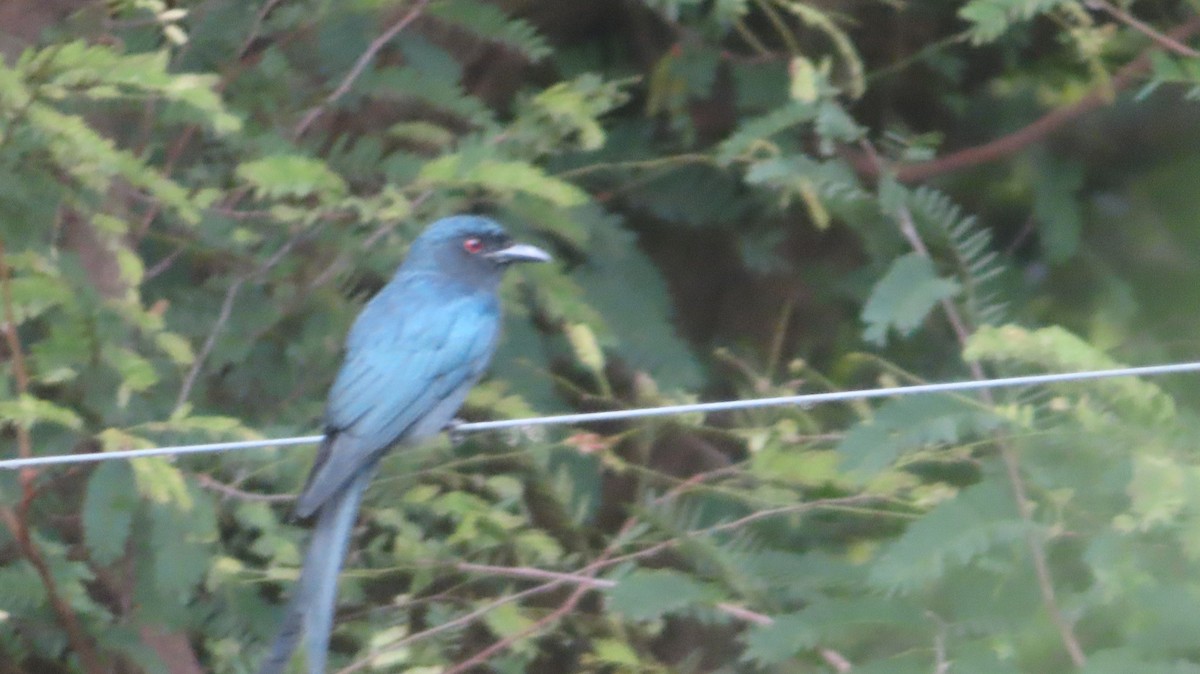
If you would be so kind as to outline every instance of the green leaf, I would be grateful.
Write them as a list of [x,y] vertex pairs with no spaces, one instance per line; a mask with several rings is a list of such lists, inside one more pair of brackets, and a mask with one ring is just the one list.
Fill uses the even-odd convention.
[[189,365],[194,361],[195,355],[189,342],[178,334],[167,332],[162,332],[155,335],[155,343],[175,364],[183,366]]
[[615,666],[619,668],[624,667],[632,668],[633,672],[640,665],[640,661],[635,650],[625,642],[617,639],[601,639],[592,643],[592,653],[587,657],[602,664]]
[[1017,513],[1010,489],[998,479],[989,479],[964,490],[956,497],[940,504],[909,526],[901,536],[886,547],[871,566],[868,576],[871,585],[891,593],[914,592],[941,578],[948,568],[966,565],[995,547],[1017,541],[1036,529],[1036,525],[1022,520]]
[[1034,194],[1033,212],[1038,222],[1039,241],[1048,261],[1052,263],[1062,263],[1073,257],[1078,250],[1083,223],[1083,215],[1078,193],[1082,186],[1084,177],[1083,165],[1075,161],[1060,160],[1048,154],[1036,163],[1036,178],[1032,182]]
[[82,419],[73,410],[26,393],[21,395],[15,400],[0,400],[0,422],[15,424],[28,429],[40,424],[50,424],[72,429],[79,429],[82,425]]
[[489,611],[485,616],[485,621],[489,629],[496,635],[500,637],[506,637],[518,634],[524,631],[533,624],[534,620],[524,613],[518,605],[513,603],[509,603]]
[[[367,94],[384,100],[405,99],[415,99],[463,118],[470,124],[485,126],[492,122],[492,113],[478,98],[466,94],[455,79],[437,77],[416,67],[381,68],[364,75],[358,87]],[[448,59],[452,65],[454,60]]]
[[919,327],[933,308],[942,300],[952,297],[958,293],[960,286],[954,280],[937,277],[932,261],[917,253],[910,253],[896,259],[882,279],[875,285],[862,313],[862,320],[868,325],[863,334],[864,339],[880,346],[885,345],[889,329],[894,329],[902,336],[909,336]]
[[1189,501],[1188,497],[1198,482],[1195,468],[1182,465],[1172,458],[1155,453],[1140,453],[1132,457],[1133,475],[1129,482],[1130,514],[1135,517],[1140,528],[1147,529],[1157,526],[1176,524]]
[[[963,352],[963,359],[969,361],[983,361],[1030,366],[1049,372],[1071,372],[1119,368],[1123,365],[1064,328],[1056,326],[1032,330],[1016,325],[979,327],[971,336]],[[1158,423],[1174,418],[1176,411],[1174,400],[1155,384],[1132,377],[1115,377],[1090,382],[1083,393],[1107,402],[1110,410],[1124,418],[1150,423]],[[1081,394],[1078,386],[1059,385],[1075,395]]]
[[22,558],[0,566],[0,614],[20,615],[30,611],[41,610],[47,606],[45,587],[38,573],[30,563]]
[[253,186],[257,195],[263,199],[300,198],[314,195],[320,198],[332,200],[344,197],[349,191],[343,179],[319,159],[295,154],[284,154],[266,157],[242,163],[237,169],[238,176]]
[[535,95],[521,108],[519,116],[510,134],[522,133],[521,142],[540,154],[560,152],[564,149],[575,147],[586,152],[602,149],[607,136],[599,117],[624,102],[628,97],[617,83],[606,82],[594,74],[589,73],[574,79],[548,87]]
[[16,320],[18,325],[37,317],[54,308],[72,302],[73,293],[69,286],[60,278],[39,274],[30,274],[12,278],[9,282],[9,291]]
[[827,101],[820,105],[815,125],[816,131],[823,140],[847,143],[858,140],[866,133],[866,129],[857,123],[841,105],[835,102]]
[[742,187],[736,177],[727,171],[705,165],[685,165],[643,185],[635,183],[625,196],[631,204],[669,222],[695,227],[710,227],[736,222],[751,212],[752,204],[741,197]]
[[216,514],[210,496],[197,490],[189,490],[186,507],[178,502],[156,506],[149,509],[150,517],[149,548],[142,551],[153,555],[154,589],[177,602],[186,600],[193,588],[200,583],[209,567],[213,543],[217,541]]
[[944,238],[957,264],[957,276],[964,286],[964,299],[961,303],[972,325],[999,324],[1008,310],[996,281],[1006,269],[998,253],[993,250],[991,231],[980,225],[975,217],[963,214],[962,209],[944,194],[934,189],[923,186],[911,191],[901,188],[893,181],[885,181],[884,185],[895,185],[899,202],[886,210],[894,213],[897,205],[906,203],[918,228],[922,235]]
[[612,344],[608,340],[615,337],[615,347],[622,358],[630,364],[649,373],[665,388],[690,389],[701,379],[700,368],[689,345],[678,336],[670,320],[672,314],[671,297],[661,273],[650,258],[638,248],[635,237],[608,220],[603,227],[593,230],[587,249],[591,261],[572,273],[571,277],[583,290],[581,303],[600,313],[608,330],[589,322],[589,326],[596,332],[601,346]]
[[45,147],[50,153],[59,169],[68,173],[86,189],[95,193],[105,193],[110,187],[112,180],[119,177],[134,186],[145,190],[154,198],[173,209],[179,216],[189,223],[198,221],[198,211],[188,198],[188,194],[181,186],[145,164],[141,159],[129,152],[115,148],[114,142],[93,130],[82,117],[65,114],[47,105],[34,103],[24,112],[31,124],[46,137]]
[[671,570],[660,569],[656,570],[637,570],[624,578],[614,587],[607,590],[611,608],[632,620],[651,620],[669,613],[677,612],[694,604],[712,602],[720,596],[714,588],[696,581],[690,576]]
[[1200,628],[1200,614],[1195,609],[1200,597],[1200,590],[1191,579],[1176,580],[1160,578],[1155,583],[1142,585],[1131,592],[1131,601],[1128,608],[1131,632],[1127,643],[1141,651],[1149,660],[1163,659],[1169,662],[1170,657],[1191,658],[1195,655],[1195,636]]
[[171,506],[186,511],[192,507],[192,497],[181,471],[164,458],[150,457],[130,460],[138,491],[156,504],[156,508],[160,506]]
[[90,550],[92,560],[101,565],[110,564],[123,554],[131,529],[134,513],[139,503],[138,492],[129,465],[123,462],[110,461],[101,463],[88,479],[82,510],[84,540]]
[[747,647],[742,657],[762,665],[778,663],[788,659],[801,652],[853,634],[871,634],[880,639],[888,630],[908,631],[928,629],[919,608],[899,600],[879,597],[820,600],[812,603],[802,611],[775,617],[771,623],[751,627],[742,638]]
[[458,0],[451,3],[435,3],[427,10],[430,15],[464,27],[485,39],[500,42],[522,52],[532,61],[537,61],[550,54],[552,50],[544,38],[540,36],[534,26],[526,21],[509,17],[496,5],[476,0]]
[[118,398],[122,406],[127,403],[131,392],[139,392],[144,391],[158,382],[158,373],[150,362],[139,354],[129,349],[121,348],[111,348],[106,351],[106,358],[118,373],[122,380]]
[[521,192],[543,199],[563,208],[583,204],[589,200],[587,193],[571,183],[549,176],[541,169],[527,162],[486,159],[467,160],[462,154],[444,155],[428,163],[421,170],[420,177],[427,181],[452,185],[474,185],[502,194]]
[[931,446],[956,444],[993,430],[1002,424],[1004,420],[988,410],[958,397],[927,395],[903,397],[884,403],[871,418],[859,422],[844,435],[837,447],[843,469],[859,477],[869,477],[893,463],[897,457],[907,452]]
[[1004,34],[1011,26],[1019,22],[1028,20],[1039,14],[1046,13],[1061,5],[1067,4],[1068,0],[972,0],[959,9],[959,16],[972,24],[969,31],[972,43],[976,45],[994,41]]

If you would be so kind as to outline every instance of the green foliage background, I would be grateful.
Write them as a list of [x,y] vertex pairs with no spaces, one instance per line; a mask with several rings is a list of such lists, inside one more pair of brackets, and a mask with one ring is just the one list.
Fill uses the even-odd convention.
[[[1054,0],[871,2],[776,0],[206,0],[10,0],[0,7],[0,362],[7,384],[0,396],[3,456],[58,454],[315,433],[345,331],[363,301],[385,281],[422,225],[451,212],[484,211],[555,252],[558,264],[520,271],[506,287],[507,336],[490,378],[472,394],[463,416],[482,419],[1191,359],[1197,354],[1200,166],[1200,55],[1187,44],[1200,30],[1197,3]],[[1200,672],[1200,455],[1195,447],[1197,379],[1118,379],[970,396],[926,397],[474,436],[389,457],[365,504],[342,583],[333,672]],[[307,540],[287,506],[304,477],[312,449],[282,448],[0,474],[0,673],[251,672],[263,655]]]

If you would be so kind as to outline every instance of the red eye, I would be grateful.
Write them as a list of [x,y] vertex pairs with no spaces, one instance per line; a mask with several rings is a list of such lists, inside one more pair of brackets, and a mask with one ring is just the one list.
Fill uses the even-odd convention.
[[463,247],[465,251],[471,254],[478,254],[484,249],[484,245],[481,239],[473,237],[464,240]]

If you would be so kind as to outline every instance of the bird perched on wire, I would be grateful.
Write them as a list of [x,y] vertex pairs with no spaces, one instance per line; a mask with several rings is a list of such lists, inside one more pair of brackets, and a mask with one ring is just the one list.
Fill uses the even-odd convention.
[[336,597],[337,578],[362,496],[381,457],[394,446],[417,443],[444,430],[493,356],[500,325],[500,305],[497,292],[504,270],[513,263],[549,261],[550,256],[537,247],[513,242],[502,227],[492,220],[476,216],[452,216],[433,223],[416,240],[394,276],[364,308],[349,331],[343,364],[330,391],[325,414],[325,436],[295,508],[299,517],[317,516],[299,581],[293,591],[281,628],[259,674],[279,674],[285,669],[300,638],[305,636],[309,674],[324,673]]

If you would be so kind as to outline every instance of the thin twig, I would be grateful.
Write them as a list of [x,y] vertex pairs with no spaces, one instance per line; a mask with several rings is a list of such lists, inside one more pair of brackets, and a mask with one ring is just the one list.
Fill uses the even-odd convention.
[[180,244],[170,253],[145,271],[142,278],[143,282],[151,280],[167,270],[178,258],[184,251],[187,246]]
[[[576,588],[559,607],[530,626],[514,634],[502,638],[446,671],[443,674],[459,674],[487,661],[492,655],[502,652],[517,642],[544,629],[569,613],[590,589],[587,585],[577,584]],[[594,577],[614,555],[620,542],[637,524],[637,515],[631,515],[625,521],[598,558],[576,573],[571,575],[575,578],[583,578]],[[687,487],[707,479],[708,474],[700,473],[681,484],[674,487],[655,501],[665,500],[685,491]]]
[[442,632],[468,625],[489,612],[507,604],[555,589],[566,583],[566,580],[556,580],[498,599],[459,617],[406,637],[388,645],[385,649],[371,653],[338,671],[336,674],[353,674],[366,668],[379,656],[407,646],[411,643],[431,637]]
[[216,321],[185,377],[176,401],[175,410],[179,409],[187,402],[199,373],[210,354],[220,333],[231,316],[233,305],[242,286],[246,282],[255,278],[260,278],[277,265],[302,237],[306,235],[306,231],[302,230],[291,237],[259,267],[235,279],[228,288]]
[[[87,674],[103,674],[107,671],[87,634],[81,627],[74,609],[64,598],[48,563],[32,537],[29,526],[29,510],[36,493],[34,483],[36,468],[28,468],[21,471],[19,479],[22,489],[22,497],[15,511],[7,506],[0,507],[0,518],[16,542],[22,554],[33,566],[41,581],[52,609],[67,635],[68,641]],[[13,367],[14,381],[17,395],[24,396],[28,393],[29,376],[23,349],[17,329],[17,321],[10,287],[11,271],[8,267],[4,242],[0,239],[0,294],[3,306],[3,329]],[[32,440],[28,426],[16,422],[15,427],[19,456],[26,458],[32,456]]]
[[[1110,103],[1113,93],[1127,88],[1136,82],[1151,66],[1151,55],[1160,49],[1157,44],[1144,51],[1116,72],[1111,79],[1096,87],[1088,94],[1074,103],[1054,109],[1023,128],[984,144],[962,149],[929,161],[896,165],[891,167],[897,180],[906,183],[922,182],[934,177],[1002,159],[1008,157],[1041,140],[1068,123],[1087,113]],[[846,153],[846,158],[861,173],[870,177],[878,177],[880,168],[869,156],[851,151]],[[1200,15],[1196,15],[1163,36],[1176,41],[1184,40],[1200,32]]]
[[741,606],[725,602],[721,602],[716,604],[717,609],[740,620],[759,625],[770,625],[774,623],[774,619],[767,615],[756,612]]
[[1146,36],[1161,47],[1178,55],[1193,58],[1200,57],[1200,52],[1165,34],[1135,17],[1125,10],[1105,0],[1085,0],[1085,4],[1091,8],[1102,10],[1114,18]]
[[[253,24],[237,54],[237,66],[225,72],[214,88],[217,94],[221,95],[236,76],[244,70],[244,61],[252,44],[256,40],[266,18],[282,0],[267,0],[257,15]],[[193,123],[186,126],[168,149],[161,173],[165,177],[170,177],[192,140],[200,129],[199,123]],[[162,209],[162,203],[156,200],[144,215],[133,236],[135,241],[144,237]],[[169,266],[177,257],[170,256],[160,263]]]
[[502,652],[515,643],[538,632],[569,614],[590,589],[587,585],[579,585],[559,607],[523,630],[499,640],[467,659],[444,671],[444,674],[460,674],[486,662],[495,654]]
[[265,22],[269,15],[283,0],[267,0],[256,15],[255,20],[250,29],[237,54],[239,60],[244,58],[248,55],[256,40]]
[[[1070,621],[1065,616],[1058,601],[1044,547],[1034,527],[1030,527],[1026,539],[1044,607],[1059,633],[1061,640],[1076,668],[1083,668],[1087,660]],[[1021,470],[1019,459],[1008,437],[997,431],[994,436],[1021,519],[1028,524],[1034,524],[1033,508]],[[930,253],[916,228],[911,212],[902,203],[896,211],[897,223],[902,234],[916,252],[923,257],[930,258]],[[953,301],[946,297],[940,304],[961,348],[965,348],[971,333]],[[865,153],[876,166],[877,175],[882,175],[885,169],[879,156],[867,140],[861,143]],[[986,379],[986,374],[978,361],[969,361],[968,366],[974,379],[979,380]],[[982,388],[979,396],[989,407],[997,404],[990,391]]]
[[558,581],[600,589],[608,589],[616,586],[618,582],[609,580],[596,578],[586,575],[558,572],[528,567],[509,567],[462,562],[454,564],[456,569],[465,572],[546,581]]
[[[1045,609],[1058,630],[1063,644],[1075,666],[1081,668],[1086,665],[1086,657],[1070,622],[1064,614],[1057,598],[1044,546],[1035,529],[1030,527],[1026,540]],[[1019,459],[1008,437],[999,431],[994,434],[1021,520],[1034,525],[1033,508],[1021,470]],[[965,348],[970,333],[956,305],[948,297],[941,300],[942,308],[956,335],[961,348]],[[906,236],[922,256],[929,257],[929,253],[916,231],[911,214],[906,207],[901,206],[898,213]],[[978,361],[970,361],[968,365],[973,377],[977,380],[985,379],[987,375]],[[988,406],[995,406],[995,399],[989,390],[980,390],[980,396]]]
[[408,12],[392,25],[381,35],[371,42],[339,84],[321,103],[308,110],[293,130],[293,139],[300,139],[316,120],[325,112],[327,108],[346,94],[382,48],[412,22],[416,20],[429,2],[429,0],[416,0]]
[[927,615],[937,624],[937,630],[934,636],[934,645],[935,665],[934,674],[948,674],[951,664],[947,657],[946,644],[946,626],[944,622],[941,618],[931,611],[927,611]]
[[853,665],[848,659],[839,652],[828,648],[819,648],[818,653],[827,664],[840,674],[845,674],[853,670]]
[[244,281],[244,276],[234,280],[226,292],[219,314],[200,351],[196,356],[187,374],[184,379],[177,397],[174,410],[178,410],[187,402],[200,371],[211,352],[221,331],[230,317],[233,305]]
[[5,338],[9,349],[13,365],[13,372],[18,393],[24,394],[28,387],[29,378],[23,351],[17,329],[16,317],[10,287],[10,270],[7,263],[5,244],[0,239],[0,289],[3,295],[4,327]]
[[245,491],[231,485],[221,482],[206,474],[200,473],[193,473],[192,475],[200,486],[228,497],[244,501],[269,502],[269,503],[294,501],[296,497],[291,494],[263,494]]

